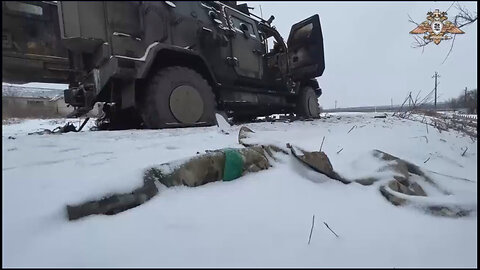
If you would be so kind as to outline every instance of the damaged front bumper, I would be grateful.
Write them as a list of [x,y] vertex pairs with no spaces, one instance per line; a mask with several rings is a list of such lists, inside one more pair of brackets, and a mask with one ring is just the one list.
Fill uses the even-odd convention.
[[71,115],[75,117],[81,116],[91,110],[97,101],[112,102],[108,99],[112,95],[104,95],[108,100],[99,100],[98,98],[101,92],[104,91],[107,85],[114,77],[125,81],[134,80],[137,75],[134,68],[127,67],[128,61],[112,56],[109,60],[99,67],[92,70],[81,80],[79,85],[71,87],[64,91],[65,102],[70,105],[76,108],[74,112]]
[[94,86],[90,85],[81,85],[78,87],[72,87],[66,90],[64,90],[64,94],[65,102],[72,106],[76,109],[66,117],[78,117],[83,115],[92,109],[96,99],[96,95],[95,91]]

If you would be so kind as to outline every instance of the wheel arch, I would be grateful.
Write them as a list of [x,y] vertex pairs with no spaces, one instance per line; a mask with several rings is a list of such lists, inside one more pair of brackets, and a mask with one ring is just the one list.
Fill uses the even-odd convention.
[[314,91],[318,98],[319,97],[322,95],[322,90],[319,86],[318,81],[315,79],[311,79],[309,80],[308,80],[301,82],[301,88],[303,88],[307,86],[312,87]]
[[174,66],[180,66],[190,68],[197,72],[205,78],[212,88],[215,94],[218,83],[216,78],[210,67],[208,66],[206,61],[203,56],[193,51],[187,49],[174,47],[161,47],[149,53],[144,65],[139,71],[137,78],[142,79],[146,79],[157,70],[167,67]]

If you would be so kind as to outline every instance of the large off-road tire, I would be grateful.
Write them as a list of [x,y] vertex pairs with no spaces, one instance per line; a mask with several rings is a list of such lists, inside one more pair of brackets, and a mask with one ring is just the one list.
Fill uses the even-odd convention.
[[210,85],[200,74],[190,68],[175,66],[162,69],[151,76],[147,82],[142,104],[141,108],[142,116],[146,128],[155,129],[169,127],[181,127],[205,125],[215,125],[215,111],[216,107],[215,98]]
[[320,108],[318,102],[318,98],[315,93],[312,87],[308,86],[302,88],[297,99],[296,110],[297,116],[305,118],[320,118]]
[[258,117],[251,115],[236,115],[234,114],[232,118],[233,123],[239,124],[240,123],[245,123],[252,122]]

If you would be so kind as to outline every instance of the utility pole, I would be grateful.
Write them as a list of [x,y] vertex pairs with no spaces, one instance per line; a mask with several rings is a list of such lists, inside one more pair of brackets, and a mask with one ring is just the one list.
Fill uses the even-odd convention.
[[335,110],[337,107],[337,100],[335,100]]
[[465,102],[465,108],[467,105],[467,87],[465,87],[465,92],[464,96]]
[[391,98],[391,106],[393,109],[393,98]]
[[435,78],[435,97],[434,102],[435,110],[437,107],[437,78],[440,77],[436,71],[434,76],[431,77],[434,78]]

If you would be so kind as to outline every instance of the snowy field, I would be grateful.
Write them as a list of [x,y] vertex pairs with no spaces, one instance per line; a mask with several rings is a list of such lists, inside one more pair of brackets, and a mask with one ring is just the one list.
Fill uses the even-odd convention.
[[[290,162],[280,162],[269,170],[247,175],[231,182],[215,182],[197,188],[178,187],[161,190],[159,194],[143,205],[112,216],[93,215],[70,223],[66,216],[65,205],[81,203],[114,192],[128,192],[141,185],[143,170],[149,166],[189,157],[210,150],[227,147],[240,148],[237,139],[240,126],[232,126],[225,135],[216,127],[161,130],[89,131],[87,126],[83,132],[57,135],[26,135],[42,128],[53,129],[63,122],[48,120],[27,120],[2,126],[2,254],[4,267],[302,267],[477,267],[477,213],[461,218],[435,217],[414,208],[393,206],[383,197],[375,186],[348,185],[332,180],[315,181],[295,170]],[[290,143],[308,150],[318,150],[325,136],[322,149],[329,157],[335,170],[346,177],[358,178],[371,175],[375,165],[370,155],[373,149],[381,150],[416,164],[425,170],[472,180],[469,186],[458,180],[449,180],[451,189],[473,194],[476,210],[477,178],[477,141],[453,131],[441,133],[418,122],[390,117],[374,118],[375,113],[336,113],[319,120],[288,123],[251,123],[245,125],[255,131],[255,140],[267,143]],[[315,223],[310,245],[307,244],[313,215]],[[322,223],[327,223],[340,237],[336,238]],[[441,176],[431,173],[432,179]]]
[[440,114],[444,114],[450,116],[456,116],[469,119],[477,120],[477,114],[463,114],[457,111],[458,112],[445,111],[447,112],[439,112]]

